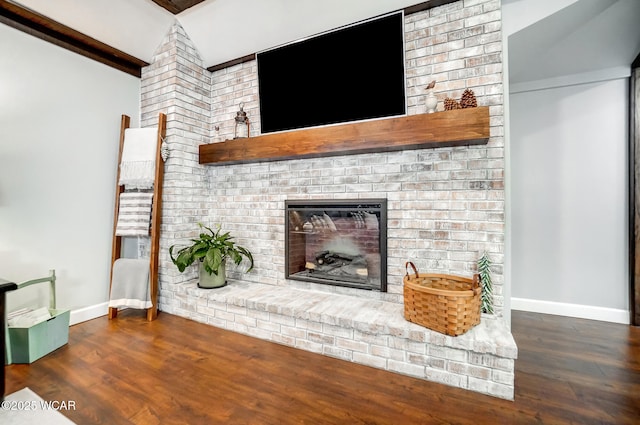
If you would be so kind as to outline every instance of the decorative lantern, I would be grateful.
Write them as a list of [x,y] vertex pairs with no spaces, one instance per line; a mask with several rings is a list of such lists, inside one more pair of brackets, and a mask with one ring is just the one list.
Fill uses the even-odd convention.
[[236,113],[235,122],[234,139],[244,138],[248,138],[249,136],[250,123],[246,113],[243,109],[244,103],[241,102],[239,105],[240,110]]

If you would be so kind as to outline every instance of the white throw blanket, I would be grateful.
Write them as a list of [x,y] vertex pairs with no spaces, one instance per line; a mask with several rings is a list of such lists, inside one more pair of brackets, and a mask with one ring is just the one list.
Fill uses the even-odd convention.
[[52,315],[47,307],[43,307],[35,310],[28,310],[22,313],[23,314],[18,314],[12,317],[7,316],[7,323],[9,327],[28,328],[45,321],[51,319]]
[[152,188],[155,180],[155,163],[157,147],[157,129],[153,128],[129,128],[125,130],[125,135],[122,156],[120,166],[120,176],[119,185],[125,185],[127,189],[148,189]]
[[150,264],[149,259],[138,259],[120,258],[115,261],[113,267],[109,307],[129,307],[139,309],[144,309],[152,307],[152,304],[150,296],[149,273]]
[[153,193],[145,192],[124,192],[120,194],[118,218],[116,226],[116,236],[148,236],[150,225]]

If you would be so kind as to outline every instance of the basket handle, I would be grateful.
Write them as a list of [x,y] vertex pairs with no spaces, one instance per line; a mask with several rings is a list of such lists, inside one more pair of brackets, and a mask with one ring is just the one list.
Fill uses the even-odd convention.
[[411,266],[415,274],[415,278],[419,278],[419,275],[416,267],[413,262],[409,261],[405,262],[406,276],[409,276],[408,267]]
[[481,287],[481,278],[479,274],[477,273],[476,272],[473,276],[473,280],[472,287],[473,290],[480,289]]

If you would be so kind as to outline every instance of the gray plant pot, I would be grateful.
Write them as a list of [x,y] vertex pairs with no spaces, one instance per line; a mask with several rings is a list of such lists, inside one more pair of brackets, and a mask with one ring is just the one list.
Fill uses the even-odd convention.
[[198,287],[206,289],[210,289],[222,287],[226,285],[226,272],[225,263],[222,263],[218,270],[218,274],[210,274],[205,271],[202,264],[199,265],[199,280]]

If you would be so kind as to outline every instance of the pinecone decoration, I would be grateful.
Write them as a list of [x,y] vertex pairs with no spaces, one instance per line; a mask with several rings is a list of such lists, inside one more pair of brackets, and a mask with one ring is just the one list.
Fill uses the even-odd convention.
[[461,105],[454,99],[447,97],[444,101],[444,107],[446,111],[450,110],[459,109],[461,108]]
[[463,93],[460,102],[460,107],[462,108],[466,108],[477,107],[477,100],[473,91],[469,89],[466,89]]

